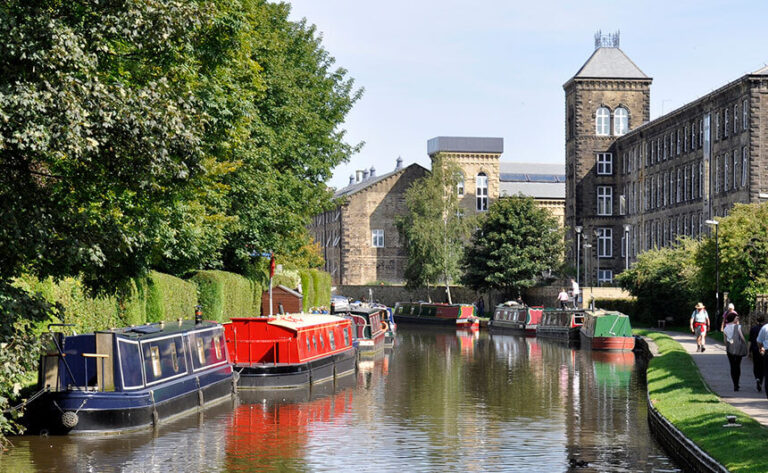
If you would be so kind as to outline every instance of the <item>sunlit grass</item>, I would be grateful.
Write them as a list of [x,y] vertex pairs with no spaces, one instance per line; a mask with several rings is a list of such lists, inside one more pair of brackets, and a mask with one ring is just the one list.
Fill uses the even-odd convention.
[[[681,345],[667,335],[649,330],[635,330],[637,334],[654,339],[660,353],[650,361],[647,372],[648,393],[652,403],[660,413],[700,447],[732,472],[768,472],[768,458],[765,454],[765,447],[768,443],[768,429],[729,404],[721,401],[705,384],[692,358]],[[742,428],[723,428],[727,415],[735,415]]]

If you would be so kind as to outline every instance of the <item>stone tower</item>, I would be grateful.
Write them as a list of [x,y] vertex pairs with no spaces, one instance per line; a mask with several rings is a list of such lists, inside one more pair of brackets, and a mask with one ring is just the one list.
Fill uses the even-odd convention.
[[[644,74],[619,47],[619,34],[602,35],[599,31],[595,36],[595,50],[578,72],[564,84],[566,127],[566,198],[565,221],[569,258],[575,268],[579,265],[581,285],[594,284],[599,279],[605,283],[624,267],[621,252],[623,200],[619,195],[619,177],[622,170],[614,148],[615,139],[650,120],[650,87],[652,79]],[[585,281],[584,264],[589,267]],[[577,252],[577,243],[580,239],[582,247]],[[591,244],[592,248],[584,248],[585,241]],[[582,230],[581,237],[576,234],[579,226]]]
[[491,137],[463,137],[441,136],[428,140],[428,154],[434,163],[435,158],[439,156],[456,162],[461,169],[464,179],[457,189],[461,206],[465,215],[471,215],[486,211],[492,202],[499,197],[500,174],[499,167],[499,159],[503,151],[503,138]]

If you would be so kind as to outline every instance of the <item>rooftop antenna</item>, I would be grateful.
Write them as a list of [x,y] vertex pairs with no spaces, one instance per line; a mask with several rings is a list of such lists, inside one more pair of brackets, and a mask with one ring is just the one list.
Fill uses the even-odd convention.
[[614,33],[603,34],[601,30],[598,30],[595,34],[595,49],[603,47],[607,47],[620,48],[620,31],[618,30]]

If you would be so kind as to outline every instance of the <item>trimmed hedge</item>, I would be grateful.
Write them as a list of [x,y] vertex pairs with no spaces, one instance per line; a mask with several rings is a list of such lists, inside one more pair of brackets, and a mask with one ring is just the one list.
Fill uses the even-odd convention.
[[313,305],[315,298],[315,291],[314,287],[313,276],[310,270],[306,269],[304,270],[300,270],[299,273],[301,281],[302,293],[303,297],[302,302],[304,312],[308,312]]
[[146,297],[146,322],[154,322],[175,320],[179,318],[188,319],[194,317],[194,308],[198,304],[197,291],[197,286],[193,283],[170,275],[152,271],[146,279],[147,284]]
[[214,270],[197,271],[190,279],[197,284],[197,290],[198,300],[203,309],[204,318],[221,322],[226,322],[231,317],[247,317],[259,315],[259,307],[256,303],[260,303],[261,291],[261,286],[253,281],[234,273]]
[[329,273],[315,269],[309,271],[311,271],[313,278],[313,287],[314,291],[313,306],[318,307],[324,306],[325,307],[330,307],[331,289],[331,277]]
[[619,311],[632,317],[637,317],[637,300],[633,298],[624,298],[622,299],[595,299],[595,307],[602,309]]

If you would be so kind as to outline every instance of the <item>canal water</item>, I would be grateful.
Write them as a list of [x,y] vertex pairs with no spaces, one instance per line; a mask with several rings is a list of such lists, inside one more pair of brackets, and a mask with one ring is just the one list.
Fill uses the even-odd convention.
[[28,436],[12,439],[16,447],[0,458],[0,471],[17,472],[51,471],[78,472],[362,471],[575,472],[662,472],[679,471],[652,438],[647,427],[644,370],[631,352],[622,354],[587,351],[536,338],[400,325],[395,349],[359,363],[358,373],[311,391],[285,392],[270,396],[240,393],[239,399],[163,426],[156,431],[103,438],[49,437]]

